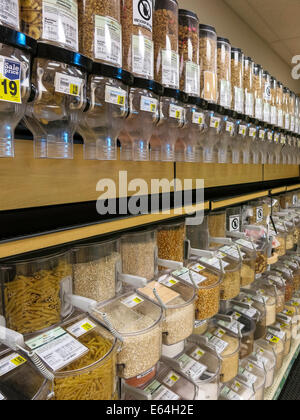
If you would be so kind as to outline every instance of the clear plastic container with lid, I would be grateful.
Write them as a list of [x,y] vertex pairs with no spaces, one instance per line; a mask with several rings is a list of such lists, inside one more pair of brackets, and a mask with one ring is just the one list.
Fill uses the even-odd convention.
[[122,272],[126,274],[137,276],[145,278],[149,281],[153,279],[157,270],[157,246],[156,241],[157,235],[155,230],[150,230],[134,233],[125,234],[121,239]]
[[171,274],[168,273],[159,275],[155,281],[148,283],[146,287],[138,290],[141,296],[150,298],[154,302],[160,305],[163,310],[162,334],[162,341],[164,346],[171,346],[180,343],[191,335],[194,329],[195,315],[195,305],[196,291],[194,287],[175,279]]
[[91,299],[95,300],[100,303],[113,298],[119,289],[117,273],[121,271],[121,263],[120,246],[118,240],[101,242],[89,244],[73,248],[73,288],[74,294]]
[[231,49],[231,45],[229,40],[225,38],[217,37],[217,62],[218,74],[217,72],[218,80],[218,104],[223,107],[227,109],[231,109]]
[[276,363],[276,372],[278,372],[281,368],[283,364],[284,354],[285,344],[286,338],[286,334],[275,327],[273,326],[272,326],[268,328],[265,338],[265,340],[270,348],[274,349],[277,358]]
[[178,223],[165,224],[158,227],[157,235],[158,257],[161,259],[182,262],[184,262],[185,255],[184,254],[186,231],[185,226],[185,222],[176,222]]
[[298,309],[289,302],[285,306],[284,310],[278,315],[283,318],[285,323],[292,323],[292,338],[293,340],[297,340],[298,336]]
[[227,383],[222,387],[219,400],[222,401],[255,401],[255,395],[253,387],[250,384],[249,386],[245,384],[247,378],[242,375],[238,375],[237,377]]
[[36,87],[36,93],[32,102],[28,104],[26,110],[25,123],[34,136],[34,153],[36,158],[73,159],[73,137],[78,126],[81,113],[84,109],[86,105],[86,95],[87,73],[91,68],[91,62],[85,57],[76,53],[57,47],[39,42],[37,50],[37,55],[34,61],[33,68],[33,82]]
[[59,323],[72,312],[73,308],[61,299],[64,293],[72,293],[72,269],[70,252],[63,252],[50,254],[46,252],[32,255],[31,259],[8,260],[2,263],[0,267],[0,281],[2,301],[1,307],[6,321],[6,327],[22,334],[27,334],[43,330]]
[[288,268],[280,264],[274,264],[276,265],[272,266],[272,271],[277,275],[283,279],[285,283],[285,300],[286,302],[290,301],[293,295],[294,291],[294,284],[293,275],[292,271]]
[[199,21],[197,15],[191,11],[180,9],[179,12],[179,39],[180,73],[180,90],[191,96],[200,97],[200,77],[199,54]]
[[280,128],[284,128],[284,122],[283,103],[283,85],[279,80],[277,83],[276,97],[277,105],[278,118],[278,122],[277,126]]
[[121,0],[121,6],[122,41],[123,47],[123,69],[131,73],[136,77],[153,80],[154,78],[154,54],[153,31],[153,1],[142,3],[132,0]]
[[255,341],[254,346],[254,352],[250,359],[254,363],[259,367],[264,369],[266,373],[266,379],[265,388],[267,389],[271,387],[274,383],[276,363],[277,358],[275,353],[273,349],[268,346],[266,341],[262,339]]
[[[159,148],[160,160],[166,162],[174,162],[176,159],[176,141],[180,138],[181,130],[184,126],[185,122],[185,112],[184,103],[187,99],[186,95],[177,90],[171,89],[164,89],[164,95],[160,99],[160,118],[155,135],[154,149]],[[152,143],[153,137],[150,142],[151,148],[151,159],[152,157]],[[158,152],[155,149],[154,152]]]
[[31,364],[25,357],[24,355],[5,348],[1,348],[0,353],[0,374],[1,378],[0,387],[0,400],[16,401],[33,400],[47,400],[51,395],[51,385]]
[[284,129],[289,131],[290,129],[290,122],[291,124],[290,117],[290,107],[289,109],[290,101],[290,91],[288,88],[284,87],[283,90],[283,111],[284,125]]
[[178,27],[178,5],[177,0],[161,0],[163,1],[155,2],[153,38],[154,42],[154,77],[156,82],[168,88],[179,89],[180,82],[179,77],[179,68]]
[[[256,327],[255,334],[254,336],[255,340],[259,339],[265,336],[267,328],[266,321],[266,312],[267,314],[266,304],[264,300],[257,296],[256,292],[254,292],[250,289],[242,289],[242,293],[235,299],[238,302],[249,305],[251,313],[253,309],[258,311],[259,317]],[[239,307],[238,311],[241,312],[241,310]]]
[[282,277],[277,275],[271,271],[264,274],[262,285],[263,284],[265,284],[261,287],[265,288],[266,286],[264,285],[269,285],[273,287],[274,289],[275,295],[273,294],[276,298],[276,312],[277,314],[281,312],[284,308],[285,304],[285,282],[282,278]]
[[291,350],[292,340],[292,323],[285,323],[286,319],[279,316],[277,316],[275,325],[274,326],[283,333],[285,334],[286,340],[285,338],[284,356],[288,356]]
[[254,388],[255,394],[255,401],[264,401],[264,394],[266,381],[266,377],[265,368],[257,366],[257,359],[251,355],[250,357],[240,361],[239,374],[244,376],[245,380],[242,381],[248,386]]
[[20,1],[18,0],[12,0],[8,2],[5,0],[1,0],[0,5],[0,25],[5,26],[18,31],[20,30]]
[[140,293],[128,292],[128,293],[120,295],[112,300],[103,304],[99,304],[93,308],[91,315],[114,333],[121,337],[123,341],[117,360],[118,366],[118,375],[122,378],[127,379],[131,379],[146,372],[150,369],[154,367],[159,360],[161,355],[161,348],[162,330],[161,325],[162,315],[162,311],[161,307],[144,295]]
[[[3,89],[6,89],[1,96],[0,107],[0,158],[5,158],[14,157],[15,153],[15,143],[14,139],[16,127],[25,114],[26,104],[30,97],[30,84],[32,57],[35,53],[36,49],[36,42],[32,39],[6,26],[0,26],[0,40],[1,54],[0,59],[2,66],[1,77]],[[4,9],[4,5],[2,5],[0,14]],[[9,2],[10,5],[15,2]],[[5,5],[8,4],[5,0]]]
[[200,44],[200,70],[201,74],[200,81],[201,95],[200,93],[201,98],[211,103],[217,103],[218,96],[217,75],[217,34],[215,28],[211,26],[207,25],[200,24],[199,28]]
[[[105,329],[98,325],[88,318],[86,314],[81,314],[65,322],[58,327],[46,332],[41,336],[37,335],[27,338],[25,342],[27,349],[37,352],[36,353],[54,376],[53,387],[54,395],[52,400],[114,400],[118,399],[117,378],[116,366],[119,343],[117,339]],[[61,356],[62,348],[65,352],[63,357]],[[46,356],[52,353],[52,358]]]
[[244,114],[245,107],[244,100],[244,55],[241,49],[237,48],[231,48],[231,76],[232,98],[232,104],[231,108],[235,111],[239,113]]
[[263,75],[264,95],[264,116],[263,121],[267,123],[271,123],[271,76],[268,71],[264,71]]
[[245,100],[245,114],[250,117],[254,117],[255,115],[254,98],[254,64],[253,60],[249,57],[244,57],[244,78]]
[[112,160],[117,160],[117,139],[125,123],[125,118],[128,112],[128,87],[133,81],[129,73],[100,63],[94,63],[91,74],[88,81],[88,91],[89,103],[85,110],[81,113],[80,120],[80,124],[78,130],[84,140],[84,155],[85,159]]
[[270,81],[271,87],[271,91],[270,89],[271,95],[271,124],[274,126],[278,126],[278,113],[277,90],[278,81],[273,77],[271,77]]
[[134,81],[134,86],[129,89],[129,113],[124,123],[124,127],[119,136],[119,140],[121,144],[121,160],[145,161],[149,161],[150,158],[149,149],[150,140],[155,126],[159,120],[159,96],[162,92],[162,87],[156,83],[145,79],[135,78]]
[[263,69],[260,65],[256,64],[254,66],[254,84],[255,106],[255,118],[261,121],[263,120],[264,100],[264,90],[263,73]]
[[228,330],[219,326],[217,320],[213,318],[210,322],[208,331],[206,332],[204,336],[207,341],[207,346],[213,349],[218,355],[221,360],[220,380],[222,383],[226,383],[235,378],[238,372],[239,356],[240,344],[240,340],[237,335]]
[[66,0],[63,2],[54,2],[42,0],[29,1],[27,0],[20,0],[21,8],[21,28],[22,32],[35,39],[44,42],[63,48],[78,52],[78,31],[82,23],[79,21],[78,8],[79,2],[76,0]]

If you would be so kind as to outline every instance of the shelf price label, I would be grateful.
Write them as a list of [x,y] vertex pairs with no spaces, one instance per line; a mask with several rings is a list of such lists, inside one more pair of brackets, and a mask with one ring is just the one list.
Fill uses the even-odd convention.
[[7,59],[6,57],[0,56],[0,100],[13,103],[17,103],[21,104],[21,63],[16,60]]

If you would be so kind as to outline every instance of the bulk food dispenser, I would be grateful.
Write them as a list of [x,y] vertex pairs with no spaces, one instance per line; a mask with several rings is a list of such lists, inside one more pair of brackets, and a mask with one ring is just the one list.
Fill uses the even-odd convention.
[[[125,123],[125,119],[128,113],[128,86],[132,84],[133,80],[132,76],[126,71],[100,63],[94,61],[91,74],[88,81],[88,104],[84,111],[80,116],[80,123],[78,129],[84,140],[84,155],[85,159],[112,160],[117,160],[117,139]],[[131,143],[129,140],[130,147],[132,151]]]
[[[13,22],[8,21],[8,26],[0,26],[0,44],[1,54],[0,58],[1,66],[1,78],[4,89],[4,93],[1,97],[0,104],[0,113],[1,117],[0,132],[0,157],[14,157],[15,153],[14,137],[15,129],[23,117],[25,112],[26,104],[29,99],[30,95],[31,62],[36,50],[36,42],[32,39],[10,28]],[[6,23],[2,16],[2,25]],[[17,26],[17,20],[14,24]]]
[[35,87],[35,96],[32,102],[29,103],[26,109],[25,123],[27,127],[32,133],[34,137],[34,154],[36,158],[73,159],[73,137],[81,117],[81,113],[86,105],[86,93],[87,73],[91,68],[91,64],[90,60],[83,56],[73,52],[55,46],[39,43],[37,49],[37,55],[34,61],[33,68],[33,83]]
[[264,368],[259,366],[255,363],[256,359],[252,355],[247,358],[241,361],[240,362],[239,374],[244,376],[247,380],[243,383],[248,386],[253,387],[255,392],[255,401],[264,401],[264,395],[266,380],[266,373]]

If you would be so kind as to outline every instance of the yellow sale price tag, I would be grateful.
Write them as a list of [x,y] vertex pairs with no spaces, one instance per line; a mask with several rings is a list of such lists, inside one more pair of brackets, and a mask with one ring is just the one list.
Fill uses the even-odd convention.
[[72,84],[71,82],[70,87],[70,94],[73,95],[78,96],[79,94],[79,86],[75,84]]
[[125,103],[125,96],[119,95],[118,98],[117,102],[119,106],[120,105],[124,105]]
[[13,103],[21,103],[21,63],[17,61],[6,58],[7,57],[0,56],[0,100]]
[[17,367],[27,362],[27,360],[22,357],[18,355],[18,356],[11,360],[9,361],[12,363]]
[[85,331],[89,331],[93,329],[95,327],[91,325],[92,324],[86,323],[82,325],[82,327]]

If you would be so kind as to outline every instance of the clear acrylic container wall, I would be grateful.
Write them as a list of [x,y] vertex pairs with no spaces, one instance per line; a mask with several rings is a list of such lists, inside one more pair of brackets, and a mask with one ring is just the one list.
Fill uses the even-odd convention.
[[199,28],[200,30],[200,64],[201,78],[200,76],[201,98],[210,103],[216,103],[218,95],[217,78],[217,36],[215,28],[205,25],[200,24]]
[[232,103],[231,108],[238,113],[244,114],[244,56],[243,52],[238,48],[231,48],[231,76],[232,98]]
[[217,37],[217,53],[218,61],[217,59],[218,79],[218,104],[223,107],[227,109],[231,109],[231,45],[228,39]]

